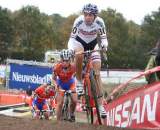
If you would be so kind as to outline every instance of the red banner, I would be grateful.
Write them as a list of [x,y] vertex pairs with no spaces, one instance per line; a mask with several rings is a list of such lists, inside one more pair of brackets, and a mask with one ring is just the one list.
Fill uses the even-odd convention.
[[[139,128],[160,128],[160,83],[159,81],[151,84],[142,86],[139,88],[133,90],[124,95],[123,95],[119,98],[106,105],[105,107],[107,111],[107,118],[105,121],[105,125],[110,126],[122,127]],[[145,72],[143,72],[138,75],[132,79],[125,83],[117,87],[111,94],[111,95],[123,88],[127,86],[129,82],[131,82],[133,80],[150,73],[155,72],[160,70],[160,66]]]

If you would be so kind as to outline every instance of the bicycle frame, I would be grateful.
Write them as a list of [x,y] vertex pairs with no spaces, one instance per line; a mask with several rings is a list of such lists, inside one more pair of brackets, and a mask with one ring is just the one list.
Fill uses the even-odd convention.
[[39,118],[37,119],[44,119],[45,115],[43,115],[47,112],[51,112],[50,113],[54,111],[52,110],[35,110],[33,111],[37,113],[36,114],[38,113],[37,117],[38,115]]
[[64,97],[62,111],[62,118],[63,120],[70,121],[70,109],[71,97],[72,93],[75,93],[70,90],[65,91],[64,89]]
[[[93,50],[91,51],[87,51],[80,54],[84,54],[84,59],[85,65],[83,73],[83,82],[84,80],[83,84],[85,92],[85,97],[86,103],[85,101],[87,112],[88,123],[89,122],[91,122],[93,125],[94,112],[94,108],[96,108],[96,111],[99,124],[102,124],[101,121],[100,115],[98,107],[97,95],[96,88],[96,83],[98,82],[95,82],[95,77],[93,67],[91,61],[92,63],[91,54],[96,51],[102,51],[100,50]],[[90,116],[92,117],[89,117]],[[89,119],[90,118],[92,119]],[[89,121],[90,120],[92,121]]]
[[[90,73],[92,66],[91,62],[91,58],[89,57],[88,61],[87,59],[85,59],[86,61],[84,76],[83,81],[84,79],[84,89],[86,90],[87,89],[88,90],[87,94],[91,97],[90,100],[90,107],[95,107],[95,106],[91,92],[91,88],[90,77]],[[86,87],[88,88],[85,88]]]
[[[39,119],[43,119],[44,118],[44,114],[48,112],[50,114],[48,115],[49,117],[53,115],[54,111],[54,109],[51,109],[48,103],[47,104],[49,108],[49,109],[44,110],[34,109],[33,110],[32,114],[34,114],[35,111],[36,115],[38,112]],[[36,97],[41,98],[39,96],[37,95],[36,94],[34,98],[36,98]],[[41,99],[47,100],[45,101],[48,102],[48,99],[42,98]],[[34,107],[33,105],[32,107]],[[33,115],[32,116],[33,119]]]

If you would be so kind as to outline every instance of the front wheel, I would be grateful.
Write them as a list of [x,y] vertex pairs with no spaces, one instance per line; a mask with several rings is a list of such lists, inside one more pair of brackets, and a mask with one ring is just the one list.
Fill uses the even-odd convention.
[[62,109],[62,120],[69,120],[69,114],[70,116],[69,111],[69,97],[64,97],[65,99],[64,98],[64,103]]
[[86,113],[88,123],[94,124],[93,123],[94,117],[93,113],[93,109],[90,103],[91,98],[89,94],[89,89],[88,91],[89,86],[88,85],[90,84],[87,84],[87,81],[84,87],[85,91],[85,96],[84,94],[85,98],[85,101]]
[[101,125],[102,124],[101,120],[101,116],[100,115],[98,101],[96,89],[97,82],[96,82],[95,78],[94,74],[95,76],[94,71],[92,68],[90,72],[90,76],[91,90],[91,94],[93,97],[95,105],[97,118],[98,119],[98,123]]

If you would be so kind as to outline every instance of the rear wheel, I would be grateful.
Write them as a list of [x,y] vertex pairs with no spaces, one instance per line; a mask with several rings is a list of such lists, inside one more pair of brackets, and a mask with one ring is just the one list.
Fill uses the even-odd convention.
[[91,90],[91,94],[93,97],[95,105],[97,115],[96,113],[98,121],[99,122],[97,123],[102,124],[101,120],[101,116],[100,115],[98,101],[96,89],[96,82],[94,74],[94,70],[92,68],[90,72],[90,76]]

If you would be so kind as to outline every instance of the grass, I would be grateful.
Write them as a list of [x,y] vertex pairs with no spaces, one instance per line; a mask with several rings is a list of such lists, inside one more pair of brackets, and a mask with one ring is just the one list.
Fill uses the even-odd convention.
[[[117,98],[126,93],[127,93],[127,92],[140,87],[146,84],[147,83],[132,83],[131,81],[131,83],[125,86],[125,87],[121,89],[120,88],[118,92],[114,94],[115,98]],[[103,88],[104,96],[106,99],[109,93],[110,94],[114,89],[120,85],[121,84],[103,84]]]

